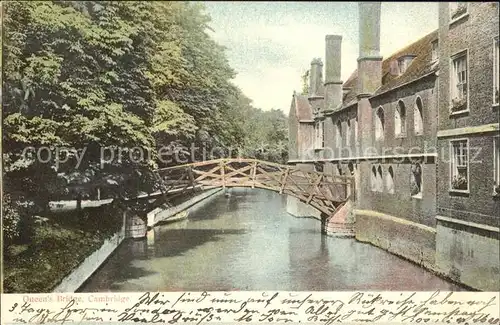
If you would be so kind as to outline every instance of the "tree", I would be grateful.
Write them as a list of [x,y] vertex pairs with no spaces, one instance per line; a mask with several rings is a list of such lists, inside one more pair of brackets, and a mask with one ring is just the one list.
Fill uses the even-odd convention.
[[11,1],[4,4],[3,89],[3,135],[4,191],[10,195],[13,202],[27,201],[32,208],[31,215],[47,209],[50,200],[73,199],[80,201],[96,192],[96,188],[103,189],[107,196],[133,196],[142,191],[151,192],[156,185],[151,173],[156,167],[180,163],[171,159],[166,162],[158,156],[159,148],[172,148],[166,158],[172,158],[179,151],[189,160],[210,158],[197,151],[193,157],[186,149],[193,145],[210,150],[217,147],[224,149],[217,155],[238,155],[246,148],[263,143],[278,143],[286,139],[284,117],[281,111],[265,112],[252,106],[251,101],[231,81],[235,75],[226,58],[225,48],[216,43],[208,34],[210,19],[200,3],[179,2],[41,1],[37,2]]

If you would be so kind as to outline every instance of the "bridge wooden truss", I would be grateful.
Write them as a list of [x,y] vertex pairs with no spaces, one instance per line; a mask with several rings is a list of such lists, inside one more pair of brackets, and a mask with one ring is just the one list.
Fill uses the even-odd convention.
[[290,166],[252,159],[222,159],[199,162],[159,169],[154,172],[161,186],[161,192],[167,195],[174,192],[179,193],[186,191],[195,191],[200,188],[205,189],[219,187],[225,188],[234,187],[245,187],[266,189],[283,194],[291,195],[310,205],[329,216],[333,216],[338,209],[353,195],[355,190],[353,178],[348,176],[331,175],[320,172],[310,172],[302,170],[294,166]]

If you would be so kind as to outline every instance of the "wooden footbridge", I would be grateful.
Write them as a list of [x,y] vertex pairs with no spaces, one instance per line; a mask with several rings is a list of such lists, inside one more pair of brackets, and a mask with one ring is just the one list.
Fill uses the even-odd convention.
[[320,172],[306,172],[294,166],[283,165],[252,159],[236,159],[222,159],[199,162],[159,169],[154,172],[161,187],[161,192],[166,195],[170,193],[180,193],[202,189],[221,187],[225,188],[232,187],[245,187],[266,189],[283,194],[291,195],[329,216],[333,216],[338,209],[353,195],[355,190],[353,177],[330,175]]

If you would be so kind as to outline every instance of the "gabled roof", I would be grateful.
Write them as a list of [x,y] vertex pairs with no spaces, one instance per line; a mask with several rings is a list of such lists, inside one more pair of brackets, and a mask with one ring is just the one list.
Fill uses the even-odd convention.
[[293,98],[295,109],[295,113],[299,121],[304,120],[313,120],[313,116],[312,109],[307,96],[297,94],[293,94]]
[[[395,53],[382,62],[382,86],[374,92],[374,96],[389,91],[402,85],[418,79],[436,70],[438,65],[432,63],[432,42],[438,39],[438,31],[436,30]],[[343,107],[350,106],[356,102],[358,78],[358,73],[356,69],[349,78],[343,85],[343,88],[352,88],[344,97]],[[391,65],[399,58],[408,55],[412,55],[416,56],[406,70],[402,75],[395,75],[391,74]]]

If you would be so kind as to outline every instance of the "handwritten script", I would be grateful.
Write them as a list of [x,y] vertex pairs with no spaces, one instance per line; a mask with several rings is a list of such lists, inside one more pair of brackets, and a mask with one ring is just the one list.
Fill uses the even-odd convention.
[[234,324],[238,323],[251,324],[274,323],[346,324],[375,323],[385,324],[406,323],[439,324],[499,324],[500,293],[433,292],[267,292],[176,292],[166,293],[156,292],[134,293],[50,294],[10,294],[2,295],[2,324],[61,324],[136,323],[197,324],[219,323]]

